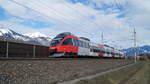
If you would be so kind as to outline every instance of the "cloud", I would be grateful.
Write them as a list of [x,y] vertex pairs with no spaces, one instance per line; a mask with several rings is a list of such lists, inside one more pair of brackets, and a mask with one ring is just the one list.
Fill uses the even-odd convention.
[[[150,19],[150,7],[149,5],[150,1],[146,0],[92,0],[41,0],[1,0],[0,2],[0,6],[7,11],[11,16],[10,20],[0,21],[0,23],[6,26],[10,25],[12,26],[8,28],[14,29],[16,31],[23,33],[29,33],[36,32],[36,31],[44,33],[53,37],[57,34],[61,32],[71,32],[78,36],[84,36],[90,38],[93,42],[100,43],[101,41],[101,36],[100,38],[102,31],[104,34],[104,38],[107,42],[107,43],[112,45],[114,46],[118,46],[127,47],[132,46],[132,40],[128,40],[133,38],[132,33],[133,35],[133,28],[135,27],[137,31],[138,37],[138,41],[143,42],[143,41],[147,42],[150,41],[148,38],[147,34],[150,34],[150,27],[149,29],[150,24],[148,23]],[[45,25],[40,28],[39,30],[38,25],[38,24]],[[47,26],[47,24],[51,25],[53,26]]]

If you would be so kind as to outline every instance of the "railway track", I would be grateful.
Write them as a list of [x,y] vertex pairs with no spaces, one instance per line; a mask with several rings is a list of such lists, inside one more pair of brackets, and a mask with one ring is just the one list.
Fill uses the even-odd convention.
[[104,60],[106,59],[93,58],[8,58],[6,59],[5,57],[4,59],[0,59],[0,61],[14,60],[20,61],[19,60],[21,61],[26,60],[32,61],[35,60],[39,61],[37,60],[54,60],[52,61],[57,60],[96,60],[96,59],[100,60]]
[[106,58],[92,57],[85,56],[83,57],[59,57],[53,58],[55,57],[47,58],[18,58],[14,57],[4,58],[0,58],[0,60],[82,60],[95,59],[100,59],[98,60],[107,59],[116,59],[114,58]]

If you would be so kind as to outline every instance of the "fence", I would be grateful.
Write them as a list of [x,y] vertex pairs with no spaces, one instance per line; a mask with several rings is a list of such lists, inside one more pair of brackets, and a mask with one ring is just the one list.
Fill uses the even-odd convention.
[[47,58],[48,56],[48,48],[47,46],[43,46],[35,44],[23,42],[17,41],[19,42],[15,41],[5,40],[0,39],[0,58]]

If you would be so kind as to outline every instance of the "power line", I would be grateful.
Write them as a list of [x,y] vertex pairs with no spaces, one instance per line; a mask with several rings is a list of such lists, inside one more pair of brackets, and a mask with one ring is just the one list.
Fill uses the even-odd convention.
[[[43,15],[44,14],[38,11],[35,10],[35,9],[29,8],[28,6],[23,5],[13,0],[12,1],[15,2],[15,3],[25,7],[29,9],[32,9],[33,11],[37,12]],[[92,33],[88,33],[88,32],[82,30],[80,30],[85,33],[85,32],[89,34],[92,35],[92,36],[95,35],[95,34],[92,35]],[[53,8],[51,8],[53,10],[56,11],[56,9]],[[56,12],[56,15],[61,15]],[[63,23],[68,24],[68,22],[67,23],[63,21]],[[80,15],[81,13],[78,12]],[[42,2],[40,2],[41,4]],[[69,6],[68,8],[70,8]],[[98,26],[97,24],[95,23]],[[49,8],[48,9],[49,9]],[[45,15],[45,14],[44,15]],[[47,15],[46,15],[47,16]],[[48,17],[49,17],[49,16]],[[91,21],[91,20],[90,20]],[[70,24],[69,25],[70,25]],[[71,25],[72,26],[72,25]],[[73,28],[73,27],[72,27]]]
[[[52,18],[50,17],[49,16],[45,14],[35,10],[35,9],[30,8],[27,6],[19,3],[13,0],[10,0],[10,1],[22,6],[28,9],[30,9],[35,12],[40,13],[38,14],[43,15],[49,18]],[[65,24],[70,25],[70,27],[75,28],[75,27],[69,24],[67,23],[69,22],[62,21],[61,22]],[[85,33],[88,33],[82,30],[79,30]],[[90,33],[87,34],[91,34],[92,36],[91,37],[94,35]]]
[[[84,16],[85,15],[72,7],[65,3],[65,5],[69,7],[70,8],[74,9],[76,12],[80,13]],[[97,26],[99,26],[97,23],[90,20],[88,21],[90,21],[96,25]],[[108,32],[107,31],[107,33],[108,33]],[[104,39],[103,38],[103,40],[104,40]]]
[[121,7],[121,5],[119,1],[119,0],[114,0],[116,4],[115,4],[118,9],[122,8]]
[[[65,3],[64,2],[65,6],[66,6],[71,9],[71,8],[75,10],[75,11],[79,13],[83,16],[85,15],[74,8]],[[97,23],[90,20],[89,19],[90,22],[96,24],[94,25],[99,26]],[[85,11],[85,10],[84,9],[84,11]]]
[[[12,1],[19,5],[20,5],[26,8],[31,9],[31,10],[36,12],[49,18],[52,18],[47,15],[36,10],[32,8],[30,8],[27,6],[19,3],[13,0],[10,1]],[[88,36],[90,33],[91,36],[95,35],[95,34],[84,31],[81,29],[79,30],[85,33],[88,33]],[[61,22],[68,25],[69,25],[73,28],[75,28],[75,27],[69,24],[67,23],[69,22],[63,21]],[[52,10],[56,11],[55,13],[56,15],[61,17],[59,13],[58,15],[58,12],[55,10],[57,9],[51,8]],[[82,14],[83,17],[84,14],[80,12],[76,10],[76,12],[78,12],[78,14]],[[91,22],[98,26],[99,26],[97,23],[93,22],[90,20]],[[49,8],[48,7],[44,5],[48,10]],[[71,9],[71,7],[67,5],[69,9],[70,7]],[[83,23],[82,26],[84,26]],[[41,1],[40,3],[42,3]],[[39,5],[39,4],[38,3],[38,5]],[[70,16],[71,16],[71,15],[70,14]],[[80,24],[81,24],[81,23],[80,22]],[[87,24],[86,23],[86,25],[87,25]]]
[[[84,32],[84,33],[87,33],[90,34],[91,36],[96,35],[94,33],[89,33],[89,32],[84,31],[84,30],[80,29],[80,31]],[[60,15],[60,14],[62,15],[61,12],[58,12],[55,8],[51,7],[52,10],[54,10],[56,12],[57,15]],[[45,6],[46,5],[45,3],[44,4],[45,4],[44,6],[49,10],[49,8],[48,8],[49,6],[47,5],[47,6]],[[86,24],[80,23],[83,26]],[[40,1],[37,2],[44,3]],[[69,9],[70,7],[68,7]],[[80,14],[79,12],[78,14]],[[68,17],[67,15],[66,17]],[[66,23],[68,23],[67,21]],[[56,11],[57,11],[57,12]],[[65,16],[65,15],[64,16]],[[71,15],[70,15],[71,16]],[[73,17],[74,18],[74,17]],[[87,25],[87,24],[86,25]],[[81,26],[80,26],[81,27]]]
[[[85,15],[81,12],[80,12],[74,8],[65,3],[64,4],[65,6],[72,10],[73,10],[79,14],[84,17]],[[90,20],[87,20],[94,24],[98,27],[99,25],[96,23]],[[86,26],[84,25],[88,26],[88,24],[84,22],[79,24],[83,25],[81,26]],[[85,32],[93,36],[94,35],[96,34],[89,32],[91,33],[84,31]],[[55,11],[58,11],[54,8],[51,8]],[[43,3],[41,1],[38,2]],[[60,13],[59,11],[58,13]],[[46,4],[45,3],[45,5],[46,5]],[[47,5],[47,7],[48,7],[48,6]],[[70,14],[70,16],[71,16],[71,15]],[[83,30],[82,29],[82,31],[83,31]]]

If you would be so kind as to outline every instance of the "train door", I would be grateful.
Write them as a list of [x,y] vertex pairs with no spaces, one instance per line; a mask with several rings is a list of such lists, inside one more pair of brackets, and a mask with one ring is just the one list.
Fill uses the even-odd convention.
[[89,46],[90,45],[86,42],[82,41],[79,40],[78,55],[83,56],[89,56],[90,51]]

